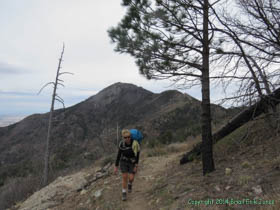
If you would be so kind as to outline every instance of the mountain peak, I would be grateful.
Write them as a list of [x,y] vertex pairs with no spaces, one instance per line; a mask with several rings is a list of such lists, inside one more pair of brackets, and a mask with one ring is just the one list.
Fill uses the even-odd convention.
[[89,98],[90,103],[91,102],[98,102],[103,104],[107,104],[118,98],[122,98],[130,104],[137,102],[140,99],[153,94],[153,93],[141,87],[128,83],[117,82],[105,88],[95,95]]
[[110,85],[99,92],[100,93],[108,91],[108,90],[111,91],[111,89],[116,90],[130,90],[137,89],[141,90],[140,89],[145,91],[147,92],[151,92],[139,86],[129,83],[118,82],[116,83],[115,83],[111,85]]

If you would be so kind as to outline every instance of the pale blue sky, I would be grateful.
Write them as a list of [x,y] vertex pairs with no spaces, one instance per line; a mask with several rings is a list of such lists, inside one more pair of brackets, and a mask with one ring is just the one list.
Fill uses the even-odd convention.
[[[91,96],[106,87],[116,82],[123,82],[132,83],[154,92],[159,92],[170,89],[168,81],[148,81],[140,75],[132,57],[118,54],[113,51],[114,47],[107,34],[108,28],[117,24],[126,11],[120,6],[121,0],[105,0],[101,1],[83,0],[1,0],[0,5],[0,76],[0,115],[26,115],[45,112],[49,111],[52,88],[45,89],[38,97],[36,94],[44,84],[54,80],[59,58],[64,41],[65,44],[65,52],[62,71],[71,72],[75,75],[63,75],[66,88],[57,91],[65,101],[66,107],[75,104]],[[193,96],[200,98],[200,91],[198,87],[197,89],[183,91]]]

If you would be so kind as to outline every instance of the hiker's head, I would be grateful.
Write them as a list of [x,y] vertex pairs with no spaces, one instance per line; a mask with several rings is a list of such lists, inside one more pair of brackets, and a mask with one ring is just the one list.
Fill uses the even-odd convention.
[[122,136],[124,139],[126,143],[130,143],[131,140],[130,135],[130,131],[126,129],[122,130]]

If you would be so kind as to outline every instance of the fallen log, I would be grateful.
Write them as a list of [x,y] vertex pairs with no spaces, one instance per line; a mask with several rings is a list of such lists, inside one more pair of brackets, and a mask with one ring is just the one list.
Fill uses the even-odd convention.
[[[279,88],[270,94],[263,97],[256,103],[243,111],[237,115],[232,119],[224,126],[216,132],[213,135],[213,144],[220,140],[231,133],[235,130],[251,120],[265,112],[269,107],[274,107],[278,104],[280,103],[280,88]],[[183,156],[180,160],[180,164],[184,164],[193,160],[194,157],[200,155],[202,147],[202,143],[200,142],[194,146],[192,150],[183,155]]]

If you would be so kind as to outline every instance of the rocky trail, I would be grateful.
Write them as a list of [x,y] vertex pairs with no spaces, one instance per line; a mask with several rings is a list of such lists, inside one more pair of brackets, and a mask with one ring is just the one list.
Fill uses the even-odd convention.
[[162,156],[155,156],[149,157],[143,152],[133,186],[133,192],[128,194],[127,201],[121,201],[121,175],[120,170],[117,175],[113,174],[113,164],[109,163],[103,167],[93,167],[85,169],[77,173],[63,177],[58,178],[47,186],[34,194],[25,201],[16,205],[11,209],[26,210],[32,209],[41,210],[49,209],[62,210],[77,209],[81,210],[90,209],[126,209],[141,210],[154,209],[153,206],[151,197],[154,186],[158,183],[158,181],[170,167],[173,164],[178,164],[179,155],[183,153],[188,145],[180,146],[181,153],[174,153]]

